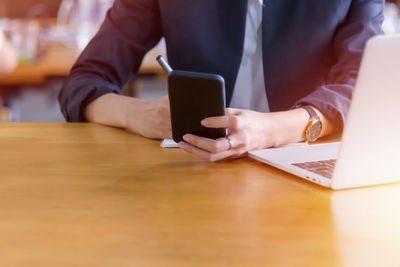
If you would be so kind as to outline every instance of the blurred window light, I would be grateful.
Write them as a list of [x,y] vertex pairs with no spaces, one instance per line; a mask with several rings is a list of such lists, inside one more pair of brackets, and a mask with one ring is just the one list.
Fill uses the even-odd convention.
[[92,39],[99,29],[106,16],[107,12],[114,2],[114,0],[63,0],[60,5],[57,18],[57,26],[52,33],[54,38],[64,39],[67,41],[73,39],[73,43],[77,46],[79,50],[83,50],[91,39]]
[[385,18],[382,26],[385,33],[386,34],[394,34],[399,32],[400,31],[400,27],[399,12],[398,7],[395,3],[389,2],[390,3],[386,3],[385,7],[384,16]]

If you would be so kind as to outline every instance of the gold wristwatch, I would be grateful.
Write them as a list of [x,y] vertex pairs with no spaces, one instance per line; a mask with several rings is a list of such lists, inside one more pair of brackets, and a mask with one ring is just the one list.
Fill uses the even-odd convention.
[[315,142],[320,136],[322,131],[322,123],[318,115],[314,109],[312,107],[308,106],[301,106],[299,107],[304,109],[309,113],[310,117],[305,133],[305,139],[307,143]]

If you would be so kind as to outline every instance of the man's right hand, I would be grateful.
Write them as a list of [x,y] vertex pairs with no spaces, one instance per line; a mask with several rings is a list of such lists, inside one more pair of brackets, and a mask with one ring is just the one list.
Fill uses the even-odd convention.
[[88,121],[115,127],[123,128],[131,132],[139,134],[145,137],[155,139],[172,138],[172,134],[170,116],[169,102],[168,95],[155,100],[146,100],[123,96],[109,93],[98,98],[88,105],[85,111],[85,116]]

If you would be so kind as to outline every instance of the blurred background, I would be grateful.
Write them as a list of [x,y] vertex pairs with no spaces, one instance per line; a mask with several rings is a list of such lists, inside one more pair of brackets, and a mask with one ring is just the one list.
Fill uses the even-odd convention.
[[[0,121],[43,122],[64,122],[57,101],[57,96],[64,80],[76,58],[101,25],[107,11],[112,5],[114,0],[0,0],[0,28],[6,37],[6,39],[16,52],[17,62],[16,68],[12,67],[8,70],[3,71],[0,77]],[[123,94],[150,99],[157,98],[167,93],[166,77],[153,59],[159,54],[165,55],[164,44],[162,40],[159,45],[146,56],[139,74],[134,80],[129,82],[125,89]],[[400,0],[386,1],[384,29],[386,34],[393,34],[399,32],[400,28],[399,12]],[[11,55],[10,51],[5,55]]]
[[[18,62],[16,68],[9,73],[0,70],[0,121],[27,122],[63,122],[64,119],[60,112],[57,100],[57,96],[64,80],[81,51],[95,34],[105,17],[106,12],[112,5],[115,0],[0,0],[0,28],[13,48],[16,52]],[[158,46],[146,56],[139,74],[133,81],[129,82],[124,91],[126,95],[150,99],[160,97],[166,93],[167,88],[165,75],[155,61],[156,55],[161,54],[165,55],[165,44],[161,41]],[[9,50],[4,54],[12,54]],[[0,57],[4,56],[0,52]]]

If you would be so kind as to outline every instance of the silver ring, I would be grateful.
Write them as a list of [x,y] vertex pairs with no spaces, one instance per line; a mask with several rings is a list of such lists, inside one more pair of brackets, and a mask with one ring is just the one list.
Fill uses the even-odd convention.
[[228,151],[232,149],[233,148],[233,144],[232,140],[228,137],[225,137],[227,140],[229,144],[229,146]]

